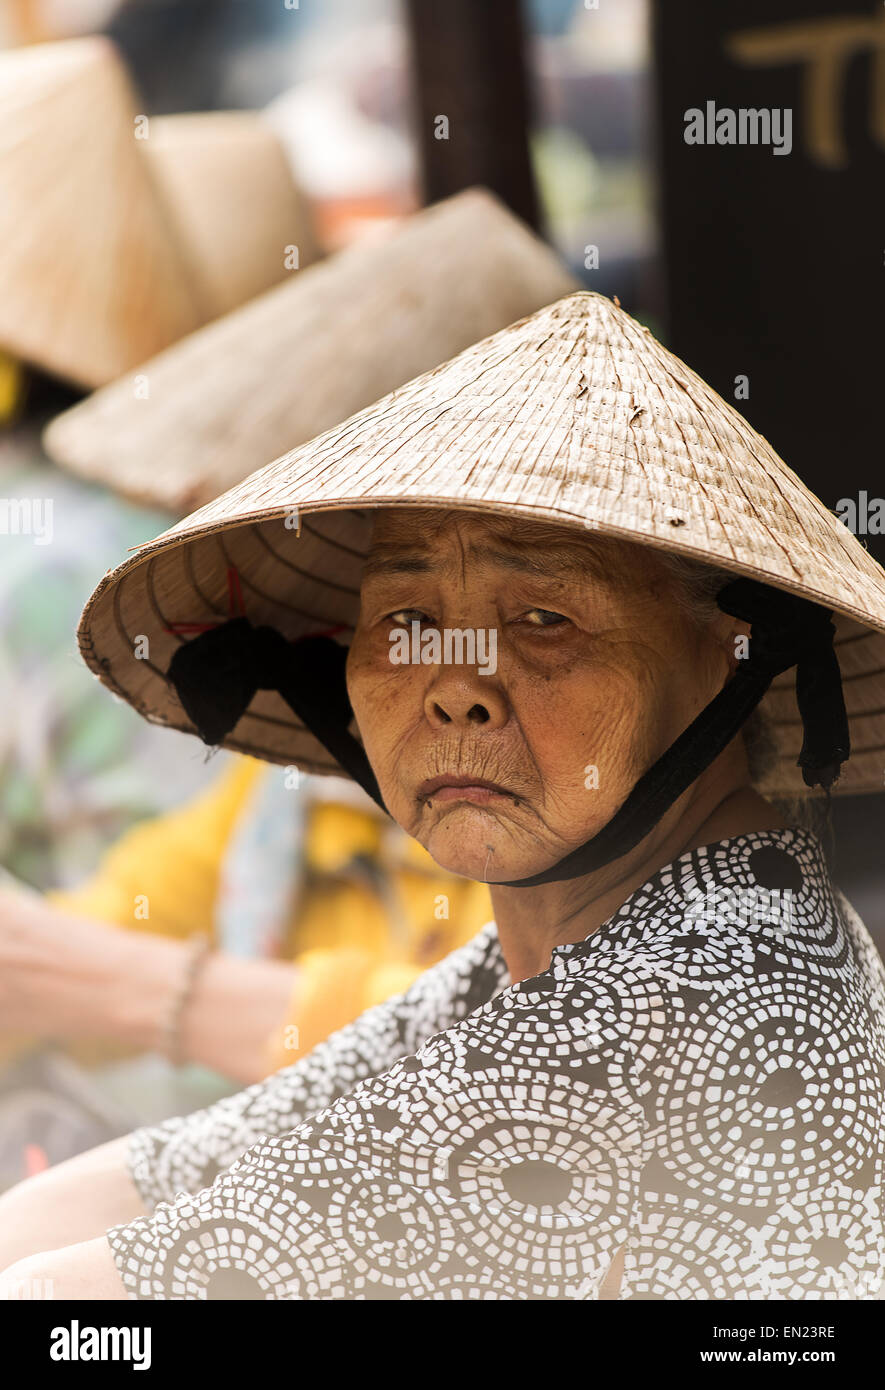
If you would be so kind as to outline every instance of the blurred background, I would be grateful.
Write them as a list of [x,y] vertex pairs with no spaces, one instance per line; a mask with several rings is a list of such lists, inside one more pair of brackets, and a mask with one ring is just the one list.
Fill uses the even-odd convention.
[[[881,333],[885,271],[882,162],[885,151],[885,9],[866,0],[706,0],[523,0],[169,0],[1,0],[0,46],[6,52],[97,33],[111,38],[129,71],[139,115],[258,110],[278,141],[310,218],[311,257],[321,259],[387,231],[420,207],[474,185],[485,185],[550,244],[581,285],[618,299],[741,411],[830,508],[852,501],[858,537],[882,562],[885,550],[872,503],[885,494],[881,447]],[[25,537],[4,536],[0,548],[0,693],[9,716],[0,738],[0,863],[20,882],[48,892],[72,890],[127,828],[163,813],[211,786],[229,755],[208,759],[191,738],[152,728],[96,688],[75,651],[78,612],[103,570],[170,523],[170,515],[49,468],[37,441],[44,420],[83,397],[85,386],[32,360],[23,375],[12,351],[0,387],[8,427],[0,437],[0,493],[6,498],[50,492],[55,500],[55,543],[42,550]],[[834,874],[881,947],[885,944],[885,875],[879,855],[885,820],[881,795],[834,798],[830,844]],[[690,146],[684,141],[685,111],[714,102],[718,108],[791,108],[794,123],[788,158],[760,146]],[[110,1091],[108,1127],[124,1125],[113,1111],[121,1090]]]
[[[430,4],[380,0],[158,0],[5,0],[1,40],[8,45],[101,30],[113,37],[123,53],[149,113],[267,107],[283,136],[304,187],[314,201],[326,248],[359,235],[368,219],[396,217],[437,195],[421,165],[428,149],[419,127],[438,96],[453,125],[470,119],[470,135],[458,139],[430,181],[453,183],[472,167],[499,165],[499,178],[510,174],[512,200],[544,217],[553,241],[577,270],[583,267],[590,232],[600,252],[599,289],[651,298],[648,271],[657,246],[652,204],[649,114],[649,5],[646,0],[619,0],[586,8],[583,0],[531,0],[522,8],[495,0],[480,7],[455,1],[441,17]],[[522,145],[527,138],[537,203],[519,185]]]

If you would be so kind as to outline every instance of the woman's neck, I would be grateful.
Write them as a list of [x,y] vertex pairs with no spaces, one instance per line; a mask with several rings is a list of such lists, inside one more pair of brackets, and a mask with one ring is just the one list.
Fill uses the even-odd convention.
[[526,888],[489,885],[499,940],[513,983],[544,971],[549,965],[554,946],[583,940],[605,922],[631,893],[643,885],[654,873],[687,851],[753,830],[776,829],[784,824],[782,815],[750,786],[743,758],[731,765],[710,767],[684,796],[685,806],[678,802],[638,847],[622,858],[584,877]]

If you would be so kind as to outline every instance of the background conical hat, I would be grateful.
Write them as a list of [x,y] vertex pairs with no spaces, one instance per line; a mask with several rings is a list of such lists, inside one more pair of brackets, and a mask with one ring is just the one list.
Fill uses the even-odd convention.
[[[101,583],[84,611],[79,633],[84,658],[103,681],[150,719],[192,729],[163,673],[182,638],[173,628],[182,621],[213,624],[229,616],[230,571],[237,575],[246,614],[254,623],[272,623],[290,637],[342,625],[352,629],[358,610],[358,588],[375,506],[416,505],[479,509],[569,524],[679,552],[768,582],[836,609],[839,653],[854,750],[837,786],[851,792],[882,789],[885,732],[885,572],[738,413],[638,323],[600,295],[578,292],[478,344],[313,441],[270,464],[133,555]],[[340,771],[274,692],[259,692],[227,742],[231,748],[317,771]],[[801,731],[791,671],[778,678],[764,702],[781,738],[781,761],[762,787],[769,793],[805,792],[797,767]],[[149,647],[137,659],[136,643],[147,636]],[[297,508],[301,535],[290,527]]]
[[162,195],[196,281],[206,320],[216,318],[253,298],[287,277],[287,247],[297,248],[299,266],[305,267],[317,258],[317,248],[305,200],[299,193],[282,145],[268,123],[256,112],[228,111],[151,117],[148,138],[138,143]]
[[458,351],[577,287],[555,254],[492,195],[474,188],[419,212],[383,238],[355,245],[304,271],[293,272],[290,281],[204,329],[139,368],[151,395],[143,400],[129,375],[58,417],[44,435],[45,448],[56,461],[85,476],[103,481],[129,497],[181,513],[211,498],[285,450],[311,438]]
[[202,321],[184,257],[173,236],[136,138],[137,109],[127,75],[111,43],[99,37],[0,51],[0,348],[86,388],[105,383],[193,329]]

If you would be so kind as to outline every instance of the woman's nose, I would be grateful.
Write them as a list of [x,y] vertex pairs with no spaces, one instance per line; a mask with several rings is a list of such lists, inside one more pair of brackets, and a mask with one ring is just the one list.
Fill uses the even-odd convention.
[[433,682],[425,696],[424,706],[426,717],[434,726],[453,725],[464,727],[484,726],[490,729],[503,726],[508,717],[508,705],[500,687],[494,678],[463,667],[449,667],[443,669]]

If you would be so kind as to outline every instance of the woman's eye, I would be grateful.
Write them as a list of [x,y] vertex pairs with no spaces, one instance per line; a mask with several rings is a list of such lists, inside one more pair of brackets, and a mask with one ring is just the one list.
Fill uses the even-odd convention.
[[387,615],[387,620],[397,626],[409,626],[413,621],[422,622],[428,622],[428,615],[422,610],[406,608],[399,610],[395,610]]
[[569,621],[565,616],[556,612],[539,608],[528,609],[523,616],[530,625],[547,627],[560,625]]

